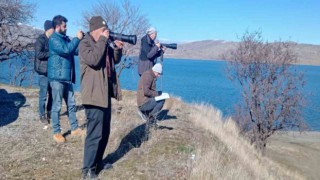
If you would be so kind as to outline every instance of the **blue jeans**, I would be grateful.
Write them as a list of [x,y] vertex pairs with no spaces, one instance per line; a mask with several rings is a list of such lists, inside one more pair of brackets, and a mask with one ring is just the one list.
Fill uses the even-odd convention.
[[73,86],[71,83],[67,83],[55,81],[50,82],[50,83],[52,90],[53,102],[51,115],[52,123],[53,134],[56,134],[61,133],[60,122],[60,114],[62,103],[62,98],[64,98],[66,102],[67,105],[69,122],[72,131],[78,128],[78,122],[76,118],[75,105],[76,105],[74,97],[74,93]]
[[141,111],[146,114],[150,117],[157,118],[157,116],[161,110],[165,102],[165,100],[155,101],[155,98],[149,98],[147,102],[141,106],[139,107],[140,111]]
[[[39,78],[39,89],[40,87],[39,94],[39,115],[40,117],[44,117],[45,115],[45,109],[47,109],[47,114],[49,114],[51,113],[52,101],[52,91],[47,77],[43,75],[39,75],[38,80]],[[47,101],[47,105],[45,108],[46,100]],[[47,99],[47,93],[48,95],[48,102]]]

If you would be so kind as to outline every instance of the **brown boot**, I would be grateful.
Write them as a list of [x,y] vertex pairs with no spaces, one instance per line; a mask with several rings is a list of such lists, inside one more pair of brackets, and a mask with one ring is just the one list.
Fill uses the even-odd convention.
[[85,133],[84,132],[82,129],[78,128],[76,129],[72,131],[71,130],[71,135],[74,136],[81,136]]
[[55,134],[53,137],[54,140],[58,143],[63,143],[67,140],[61,135],[63,134],[58,133],[60,134]]

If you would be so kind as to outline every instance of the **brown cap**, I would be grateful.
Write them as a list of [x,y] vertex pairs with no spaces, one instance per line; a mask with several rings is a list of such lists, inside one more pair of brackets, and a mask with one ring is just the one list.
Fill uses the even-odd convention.
[[90,19],[89,23],[89,27],[90,31],[91,32],[102,27],[104,27],[108,28],[108,27],[105,20],[100,16],[94,16]]

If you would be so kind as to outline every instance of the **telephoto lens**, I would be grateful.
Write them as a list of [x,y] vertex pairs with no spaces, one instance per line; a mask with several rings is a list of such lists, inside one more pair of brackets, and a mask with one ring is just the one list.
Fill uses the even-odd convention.
[[135,45],[137,40],[137,36],[135,35],[127,35],[119,33],[110,32],[109,35],[111,41],[119,40],[125,42],[129,43],[130,44]]
[[167,48],[173,49],[177,49],[177,44],[176,43],[168,44],[162,44],[161,42],[161,46],[163,46]]

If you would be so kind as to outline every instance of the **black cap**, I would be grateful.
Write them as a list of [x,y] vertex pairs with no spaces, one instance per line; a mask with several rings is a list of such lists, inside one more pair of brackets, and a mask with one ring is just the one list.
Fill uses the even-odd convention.
[[48,20],[46,20],[44,24],[44,30],[46,31],[52,28],[53,28],[53,24],[52,21]]

